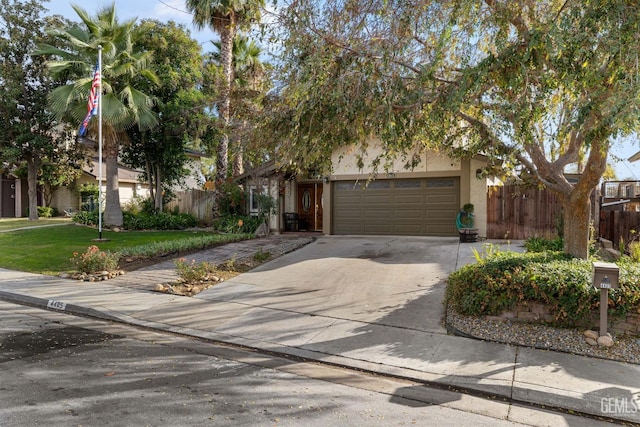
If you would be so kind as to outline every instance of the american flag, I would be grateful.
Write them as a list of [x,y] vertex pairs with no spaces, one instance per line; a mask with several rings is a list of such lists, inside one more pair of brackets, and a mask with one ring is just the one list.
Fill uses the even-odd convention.
[[100,90],[101,81],[99,64],[96,64],[94,75],[88,101],[87,108],[87,114],[80,127],[79,132],[78,131],[79,136],[85,136],[90,118],[98,114],[98,109]]

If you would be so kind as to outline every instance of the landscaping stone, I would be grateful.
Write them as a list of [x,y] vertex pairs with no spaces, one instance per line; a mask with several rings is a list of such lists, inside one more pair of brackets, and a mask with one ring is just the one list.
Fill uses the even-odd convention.
[[592,338],[588,337],[586,339],[586,343],[592,346],[596,346],[598,344],[596,340]]
[[595,331],[591,330],[586,330],[584,333],[584,334],[586,338],[589,338],[595,341],[599,338],[599,334]]
[[614,344],[614,342],[611,336],[606,335],[604,336],[600,336],[597,340],[597,344],[604,347],[612,347]]
[[502,320],[489,320],[481,316],[465,316],[457,313],[449,306],[446,315],[446,323],[449,330],[456,333],[464,333],[465,335],[488,341],[545,349],[626,362],[640,364],[640,339],[636,336],[615,336],[615,345],[611,347],[599,346],[596,339],[594,344],[588,343],[583,329],[555,328],[541,324],[514,322],[506,322]]

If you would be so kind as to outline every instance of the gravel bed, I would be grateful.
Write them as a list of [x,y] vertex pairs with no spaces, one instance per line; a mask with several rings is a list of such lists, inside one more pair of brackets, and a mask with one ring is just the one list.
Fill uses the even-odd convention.
[[448,306],[446,320],[447,327],[452,333],[489,341],[563,352],[579,355],[640,364],[640,338],[614,336],[614,346],[610,348],[589,345],[585,340],[583,330],[556,328],[538,324],[504,321],[488,320],[481,317],[460,315]]

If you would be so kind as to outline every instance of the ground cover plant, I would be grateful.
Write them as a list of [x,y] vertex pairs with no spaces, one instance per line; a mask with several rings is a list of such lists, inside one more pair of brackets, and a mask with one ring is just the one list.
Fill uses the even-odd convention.
[[85,253],[91,245],[96,245],[101,251],[120,252],[120,268],[125,263],[135,263],[148,258],[173,254],[177,255],[251,237],[246,234],[221,234],[204,231],[134,231],[116,232],[109,230],[103,230],[102,237],[110,240],[105,242],[92,242],[100,236],[95,228],[80,226],[61,226],[55,227],[33,228],[0,233],[0,268],[54,275],[75,270],[71,260],[74,253]]
[[[591,285],[592,265],[591,260],[580,259],[555,251],[519,253],[500,251],[490,247],[485,255],[478,254],[476,263],[465,266],[449,276],[446,293],[446,301],[457,312],[464,315],[497,315],[515,308],[517,304],[527,301],[532,302],[541,302],[551,306],[555,315],[552,326],[580,327],[590,311],[598,308],[600,292]],[[623,256],[617,263],[620,269],[620,289],[612,289],[609,293],[609,315],[614,316],[621,316],[640,307],[640,265],[629,258]]]

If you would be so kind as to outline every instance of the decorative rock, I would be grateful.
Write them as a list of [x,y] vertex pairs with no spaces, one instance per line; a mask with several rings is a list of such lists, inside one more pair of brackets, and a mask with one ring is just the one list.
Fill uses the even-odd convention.
[[586,338],[587,345],[588,344],[592,346],[596,346],[598,344],[596,340],[591,338]]
[[104,270],[99,273],[99,274],[104,277],[105,276],[109,276],[109,271]]
[[604,336],[602,336],[597,339],[597,344],[604,347],[611,347],[614,345],[614,341],[613,340],[610,336],[606,335]]
[[590,338],[595,341],[599,338],[599,334],[595,331],[591,330],[586,330],[585,332],[584,330],[584,335],[586,338]]
[[154,291],[159,292],[165,292],[165,286],[162,284],[156,284],[154,288]]

